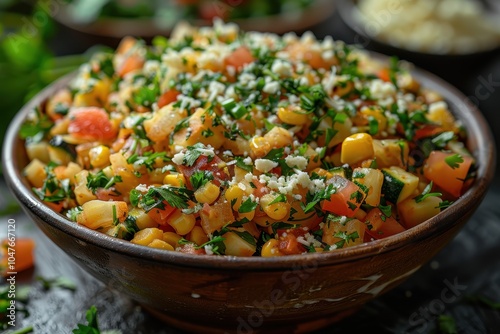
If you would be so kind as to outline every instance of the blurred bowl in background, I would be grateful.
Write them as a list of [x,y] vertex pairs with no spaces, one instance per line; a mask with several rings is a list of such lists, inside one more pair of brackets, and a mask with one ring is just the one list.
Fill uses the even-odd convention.
[[[76,20],[71,7],[65,6],[55,13],[54,19],[64,26],[86,34],[110,38],[121,38],[129,35],[138,36],[148,39],[158,35],[169,35],[176,23],[182,20],[187,20],[192,24],[199,26],[212,25],[212,18],[219,17],[238,24],[242,30],[251,31],[271,32],[280,34],[291,31],[302,31],[325,20],[334,12],[335,2],[330,0],[315,0],[301,1],[308,4],[301,7],[287,9],[286,6],[276,13],[268,15],[247,13],[249,17],[232,19],[228,14],[247,4],[252,0],[217,0],[209,1],[187,0],[177,0],[177,6],[190,5],[199,2],[205,4],[205,8],[201,14],[197,14],[193,17],[182,16],[182,12],[170,12],[164,8],[165,16],[137,17],[97,17],[93,20]],[[281,1],[272,1],[269,6],[275,5]]]
[[[499,16],[491,10],[488,15],[485,9],[492,9],[494,6],[481,7],[483,3],[469,2],[468,8],[462,9],[458,4],[445,13],[440,6],[445,2],[422,0],[411,0],[403,5],[400,1],[346,0],[340,0],[337,5],[340,16],[346,25],[356,34],[355,43],[386,54],[396,55],[402,58],[421,65],[425,64],[427,68],[449,62],[459,65],[485,57],[500,49],[500,24]],[[417,3],[424,7],[418,11],[414,10]],[[474,22],[462,18],[478,17]]]

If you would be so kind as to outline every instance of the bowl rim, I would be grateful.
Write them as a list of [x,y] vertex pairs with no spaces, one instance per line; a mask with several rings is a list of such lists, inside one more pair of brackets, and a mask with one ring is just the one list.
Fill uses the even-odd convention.
[[467,59],[474,56],[484,55],[498,51],[500,51],[500,42],[489,47],[482,48],[475,51],[463,53],[435,53],[411,49],[406,48],[402,46],[398,46],[390,43],[376,36],[368,34],[362,26],[363,24],[356,19],[355,14],[358,10],[356,2],[359,0],[339,0],[337,3],[338,12],[340,17],[345,24],[358,35],[369,41],[389,49],[393,53],[405,53],[420,57],[431,57],[442,60],[451,58],[458,59]]
[[[2,153],[2,162],[5,181],[16,199],[27,213],[38,216],[40,220],[82,242],[124,255],[164,265],[211,269],[236,269],[246,271],[261,271],[284,270],[311,264],[322,266],[351,261],[384,253],[431,236],[434,233],[439,233],[452,228],[462,218],[476,208],[485,195],[495,173],[496,155],[495,144],[491,130],[481,112],[456,88],[435,75],[415,67],[411,71],[422,86],[439,92],[450,106],[453,114],[461,120],[468,133],[467,146],[477,148],[472,153],[480,163],[478,167],[476,179],[470,188],[449,208],[419,225],[393,236],[330,252],[304,254],[265,258],[261,257],[203,256],[171,251],[170,252],[134,244],[87,228],[70,221],[63,215],[56,213],[37,198],[24,178],[17,158],[19,153],[18,145],[24,143],[18,136],[20,127],[31,110],[42,103],[57,90],[66,86],[76,76],[77,71],[70,73],[45,88],[21,108],[9,126],[4,141]],[[372,57],[378,60],[387,62],[390,57],[370,51],[366,51]]]

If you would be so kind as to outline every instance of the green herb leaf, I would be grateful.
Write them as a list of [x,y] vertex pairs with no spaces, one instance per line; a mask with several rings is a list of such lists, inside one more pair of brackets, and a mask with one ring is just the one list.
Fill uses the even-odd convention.
[[163,186],[159,187],[150,187],[147,193],[143,195],[140,201],[141,207],[147,212],[155,208],[163,209],[164,207],[163,201],[165,201],[171,206],[177,208],[184,209],[188,208],[188,202],[191,198],[193,192],[185,188],[181,188],[169,186]]
[[453,169],[454,169],[458,168],[460,164],[464,162],[464,160],[462,156],[460,154],[456,153],[457,154],[454,154],[445,158],[445,162]]
[[60,288],[72,291],[76,291],[77,286],[76,285],[73,281],[65,277],[59,277],[51,279],[47,279],[43,277],[39,276],[35,279],[41,283],[44,290],[49,290],[53,288]]
[[246,213],[254,211],[258,205],[258,203],[254,201],[249,197],[241,204],[241,205],[238,210],[239,213]]
[[200,188],[206,184],[208,182],[214,179],[213,174],[209,171],[204,170],[200,170],[193,173],[190,178],[190,181],[194,189],[196,189]]
[[98,325],[97,314],[97,310],[96,308],[93,304],[88,311],[87,309],[86,316],[87,323],[86,325],[82,324],[78,324],[76,329],[75,329],[71,332],[74,334],[100,334],[100,331]]
[[422,202],[424,200],[429,197],[435,196],[437,197],[441,197],[442,195],[442,193],[436,192],[432,193],[429,191],[431,191],[433,186],[433,182],[431,181],[424,189],[422,193],[414,198],[417,204],[418,203]]

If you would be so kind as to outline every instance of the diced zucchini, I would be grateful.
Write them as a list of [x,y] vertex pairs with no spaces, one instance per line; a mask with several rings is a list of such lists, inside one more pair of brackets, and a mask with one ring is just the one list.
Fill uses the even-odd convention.
[[368,192],[365,200],[366,204],[373,206],[378,206],[380,203],[381,194],[384,177],[383,173],[380,170],[371,168],[356,168],[354,171],[352,176],[353,182],[361,184],[365,187]]
[[345,166],[335,167],[328,170],[329,173],[333,176],[333,175],[337,175],[349,180],[352,178],[353,171],[350,166],[346,165]]
[[58,164],[65,165],[72,161],[76,160],[76,151],[75,146],[64,141],[61,136],[55,136],[49,141],[48,152],[50,160]]
[[406,171],[401,168],[393,166],[393,167],[381,169],[384,177],[382,188],[382,193],[387,201],[394,203],[398,203],[402,201],[412,195],[418,187],[419,179],[418,177]]

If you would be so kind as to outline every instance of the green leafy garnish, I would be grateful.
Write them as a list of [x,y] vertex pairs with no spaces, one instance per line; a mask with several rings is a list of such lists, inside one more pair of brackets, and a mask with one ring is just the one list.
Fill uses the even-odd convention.
[[171,159],[166,156],[166,152],[154,152],[156,153],[149,152],[145,152],[143,156],[139,156],[138,154],[134,154],[130,156],[127,160],[127,163],[131,164],[142,165],[146,166],[146,167],[149,171],[153,171],[154,169],[155,162],[159,159],[164,162],[169,160]]
[[236,162],[236,166],[250,173],[254,172],[253,171],[253,165],[248,165],[244,162],[244,158],[239,156],[235,157]]
[[[187,149],[184,154],[183,160],[183,164],[187,166],[193,166],[199,157],[203,155],[207,155],[207,149],[205,145],[201,143],[196,143],[196,144],[192,146],[188,146]],[[209,154],[209,158],[213,157]]]
[[460,154],[456,153],[457,154],[454,154],[445,158],[445,162],[453,169],[454,169],[458,168],[460,164],[464,162],[464,160],[462,156]]
[[190,181],[194,189],[196,189],[200,188],[206,184],[208,182],[214,179],[213,174],[209,171],[204,170],[200,170],[193,173],[190,178]]
[[107,177],[102,170],[95,174],[89,173],[87,177],[87,188],[93,192],[95,194],[96,190],[100,188],[108,189],[115,185],[118,182],[122,182],[122,180],[121,176],[117,175],[113,176],[110,178]]
[[437,197],[441,197],[442,195],[442,193],[436,192],[431,193],[430,191],[431,191],[433,186],[433,182],[431,181],[424,189],[422,193],[414,198],[417,204],[418,203],[422,202],[424,200],[429,197],[435,196]]
[[86,325],[82,324],[78,324],[76,329],[75,329],[71,332],[74,334],[101,334],[100,329],[99,331],[97,316],[97,310],[96,308],[93,304],[88,311],[87,309],[86,316],[87,323]]
[[238,210],[239,213],[246,213],[254,211],[258,205],[258,203],[254,201],[249,197],[241,204],[241,205]]
[[191,198],[193,192],[186,188],[182,188],[170,186],[163,186],[159,187],[149,187],[148,192],[141,197],[140,203],[143,209],[147,212],[153,209],[153,208],[164,209],[164,205],[163,201],[165,201],[171,206],[176,208],[185,209],[189,207],[188,202]]
[[42,140],[48,133],[52,127],[53,123],[47,115],[41,113],[38,108],[33,111],[35,114],[34,120],[26,122],[21,126],[19,133],[20,137],[23,139],[29,140],[31,142],[38,142]]
[[334,237],[340,238],[342,240],[340,240],[334,244],[336,247],[337,248],[343,248],[346,243],[353,242],[360,237],[357,231],[355,231],[349,234],[343,231],[340,231],[336,233],[335,232]]

